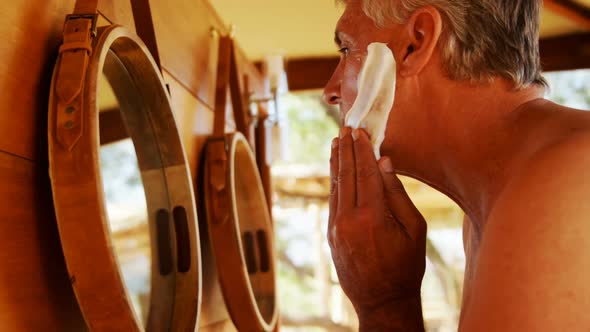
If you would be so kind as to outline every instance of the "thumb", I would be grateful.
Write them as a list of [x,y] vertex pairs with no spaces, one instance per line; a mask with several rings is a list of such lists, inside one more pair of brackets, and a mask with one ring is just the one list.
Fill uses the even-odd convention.
[[411,237],[415,240],[424,237],[426,230],[426,222],[409,197],[403,185],[395,173],[391,160],[387,157],[383,157],[379,161],[378,165],[383,179],[383,186],[386,206],[390,209],[397,221],[401,223],[406,229]]

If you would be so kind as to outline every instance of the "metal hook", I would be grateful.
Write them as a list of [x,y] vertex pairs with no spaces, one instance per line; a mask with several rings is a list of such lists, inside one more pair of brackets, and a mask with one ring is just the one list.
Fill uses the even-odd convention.
[[229,32],[229,37],[232,39],[234,39],[236,32],[236,25],[232,23],[233,24],[230,24],[228,28]]
[[210,35],[212,38],[216,38],[220,36],[220,33],[218,29],[213,26],[211,26],[210,29]]

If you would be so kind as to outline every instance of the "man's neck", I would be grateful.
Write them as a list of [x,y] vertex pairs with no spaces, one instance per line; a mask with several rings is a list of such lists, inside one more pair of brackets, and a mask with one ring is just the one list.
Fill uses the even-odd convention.
[[432,89],[432,93],[422,106],[428,117],[422,119],[428,123],[428,134],[419,147],[422,151],[423,160],[415,160],[411,168],[400,172],[420,179],[447,194],[461,206],[473,222],[477,232],[483,227],[494,201],[502,190],[511,172],[515,171],[526,157],[521,145],[522,140],[518,139],[523,133],[517,123],[520,113],[529,108],[533,101],[543,97],[543,87],[532,87],[517,91],[511,90],[508,82],[498,81],[485,86],[471,86],[465,83],[456,83],[449,90]]

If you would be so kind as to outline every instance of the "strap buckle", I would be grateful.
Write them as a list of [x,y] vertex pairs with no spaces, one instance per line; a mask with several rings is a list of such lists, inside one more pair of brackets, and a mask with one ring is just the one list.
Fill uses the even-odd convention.
[[97,36],[97,30],[98,14],[68,14],[70,15],[66,15],[65,22],[66,25],[68,21],[72,20],[83,19],[87,19],[91,20],[91,27],[90,31],[91,35],[93,38]]
[[207,163],[209,170],[209,174],[207,182],[209,189],[209,197],[210,201],[209,206],[212,224],[216,225],[226,223],[229,218],[229,199],[229,189],[227,185],[228,158],[229,144],[227,137],[224,135],[210,138],[207,142]]
[[225,152],[228,152],[229,150],[229,144],[228,139],[226,135],[224,135],[222,136],[211,137],[207,140],[207,144],[213,144],[219,142],[223,142]]
[[97,14],[72,14],[66,16],[63,32],[63,42],[59,49],[59,54],[55,84],[55,92],[57,96],[57,105],[58,109],[55,121],[57,141],[66,149],[70,151],[82,135],[83,117],[84,108],[83,101],[86,73],[92,51],[92,41],[97,35]]

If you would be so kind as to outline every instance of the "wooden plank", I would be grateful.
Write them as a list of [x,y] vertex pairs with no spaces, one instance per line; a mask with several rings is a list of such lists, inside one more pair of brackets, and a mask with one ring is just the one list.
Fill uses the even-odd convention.
[[39,156],[45,159],[47,105],[51,75],[61,37],[64,18],[73,8],[75,1],[37,1],[13,1],[0,3],[0,35],[2,42],[0,49],[0,150],[34,160]]
[[207,106],[185,89],[182,84],[168,73],[164,71],[164,78],[169,86],[171,97],[171,102],[177,124],[187,158],[194,179],[199,166],[198,159],[202,151],[206,137],[212,133],[213,127],[213,111]]
[[[47,106],[51,76],[61,38],[64,18],[74,8],[74,0],[32,0],[0,3],[0,35],[4,41],[0,51],[0,151],[32,160],[26,167],[20,164],[0,175],[0,189],[2,202],[12,202],[0,215],[8,221],[3,222],[1,251],[10,256],[5,259],[13,269],[0,275],[0,319],[2,326],[15,331],[45,330],[56,331],[83,331],[81,316],[71,289],[64,289],[67,279],[52,206],[49,198],[49,184],[46,179],[47,169]],[[151,1],[157,38],[161,52],[166,81],[171,85],[172,100],[193,175],[198,171],[198,161],[203,144],[212,127],[213,94],[217,61],[217,44],[210,32],[211,25],[223,32],[223,24],[205,0],[172,0],[165,2]],[[205,326],[230,321],[220,292],[214,265],[208,265],[204,274],[203,318],[198,325]],[[100,0],[99,10],[109,22],[121,24],[133,31],[134,25],[129,1]],[[253,90],[262,91],[260,75],[240,51],[238,57],[240,71],[249,75]],[[24,176],[16,190],[11,184]],[[236,331],[231,322],[226,324],[228,331]],[[18,203],[10,200],[15,195],[20,198]],[[38,178],[44,179],[42,185],[37,182]],[[213,261],[211,254],[203,254]],[[23,185],[24,180],[33,181]]]
[[573,70],[578,69],[590,68],[590,33],[583,33],[566,36],[543,39],[540,43],[541,62],[545,71]]
[[[214,85],[216,72],[218,47],[217,40],[218,34],[227,34],[228,30],[220,18],[207,1],[203,0],[172,0],[164,2],[155,0],[151,3],[157,41],[163,67],[169,75],[173,77],[206,105],[210,107],[214,107]],[[124,1],[107,0],[100,8],[103,14],[111,21],[129,27],[134,26],[130,7],[121,5]],[[260,88],[261,75],[254,66],[250,64],[243,51],[239,49],[238,54],[240,70],[250,76],[256,88]]]
[[[222,23],[218,16],[210,11],[209,5],[203,0],[172,0],[167,2],[155,1],[150,2],[153,17],[155,32],[163,68],[168,74],[176,79],[188,90],[203,101],[208,102],[213,95],[209,86],[211,79],[215,79],[216,53],[215,35],[211,33],[211,28],[226,34]],[[122,25],[134,32],[134,21],[132,11],[128,1],[102,0],[99,3],[99,10],[109,22]]]
[[[46,160],[46,120],[49,86],[58,48],[61,41],[64,18],[74,9],[75,0],[51,1],[34,0],[26,1],[4,2],[0,3],[0,36],[3,42],[0,48],[0,150],[32,160]],[[129,1],[117,1],[117,8],[124,9],[119,11],[114,9],[113,0],[100,1],[102,10],[109,12],[114,20],[130,21],[129,28],[133,30],[133,22]]]
[[544,7],[575,22],[586,29],[590,29],[590,8],[578,3],[571,0],[544,0]]
[[[46,160],[46,115],[49,84],[59,45],[65,16],[71,12],[74,6],[74,0],[56,1],[31,0],[33,1],[1,2],[0,35],[4,43],[0,50],[0,151],[4,151],[33,160]],[[163,66],[169,74],[206,105],[213,107],[215,72],[217,62],[217,48],[216,37],[210,33],[211,26],[225,34],[225,29],[222,22],[205,0],[172,0],[164,2],[152,0],[152,8],[157,39],[161,52]],[[134,22],[129,1],[101,0],[98,8],[108,21],[123,25],[134,32]],[[252,85],[257,89],[261,89],[261,76],[247,60],[241,49],[238,56],[241,71],[249,74]]]
[[135,27],[131,5],[131,2],[128,0],[121,1],[113,0],[98,0],[98,9],[99,13],[111,23],[116,24],[124,25],[129,31],[135,32]]
[[86,327],[71,286],[68,274],[61,249],[57,227],[52,207],[49,179],[47,175],[47,165],[38,165],[20,158],[0,152],[0,256],[4,266],[0,275],[0,319],[3,331],[87,331]]
[[225,33],[222,23],[213,16],[203,1],[187,0],[173,0],[171,1],[152,1],[152,10],[154,17],[155,30],[163,66],[169,74],[179,81],[203,102],[209,106],[213,106],[215,70],[217,61],[217,40],[215,35],[211,33],[211,27]]

